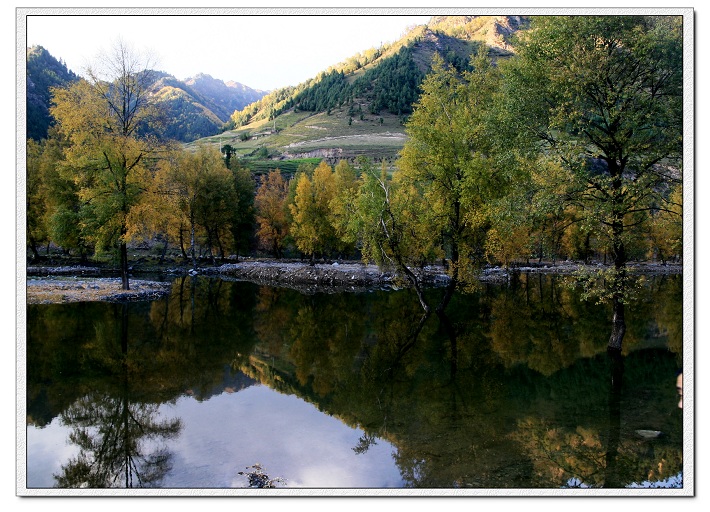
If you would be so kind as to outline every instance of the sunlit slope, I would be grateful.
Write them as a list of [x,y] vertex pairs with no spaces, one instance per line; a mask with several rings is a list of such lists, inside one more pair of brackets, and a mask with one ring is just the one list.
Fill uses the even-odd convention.
[[198,140],[195,144],[209,143],[232,146],[238,155],[274,159],[317,157],[332,159],[353,159],[362,154],[376,160],[396,158],[405,141],[405,124],[419,95],[419,85],[430,68],[432,59],[436,53],[459,70],[465,69],[473,52],[485,51],[494,59],[513,54],[509,37],[524,25],[524,18],[504,16],[457,16],[453,17],[434,17],[427,26],[414,27],[397,42],[364,51],[332,67],[300,85],[277,90],[232,115],[228,128],[223,134]]

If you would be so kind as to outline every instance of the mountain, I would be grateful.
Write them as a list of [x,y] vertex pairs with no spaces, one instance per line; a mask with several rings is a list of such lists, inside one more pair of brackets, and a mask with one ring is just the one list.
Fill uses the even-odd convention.
[[[183,142],[189,142],[200,138],[218,134],[232,113],[260,99],[265,93],[235,82],[224,82],[203,73],[182,81],[165,72],[159,71],[151,71],[156,77],[151,91],[163,106],[167,122],[160,135]],[[65,87],[80,78],[41,46],[27,48],[27,137],[39,140],[47,137],[47,131],[52,121],[49,111],[51,99],[50,87]]]
[[412,28],[398,41],[376,48],[371,48],[327,69],[299,85],[279,89],[264,96],[258,101],[234,112],[219,139],[221,143],[231,145],[240,156],[269,154],[272,159],[303,157],[322,157],[332,161],[367,154],[377,160],[395,158],[405,141],[404,126],[419,96],[422,81],[430,69],[435,53],[460,72],[470,69],[470,56],[485,51],[494,61],[514,55],[514,35],[528,26],[529,20],[521,16],[434,16],[427,24]]
[[167,122],[160,136],[184,142],[188,142],[219,133],[232,112],[258,100],[266,92],[255,90],[235,82],[226,83],[203,73],[182,81],[166,73],[156,72],[157,79],[152,88],[152,92],[163,107]]
[[[472,53],[485,50],[493,59],[504,58],[514,53],[513,34],[527,26],[527,18],[519,16],[435,16],[425,25],[414,27],[396,42],[365,50],[327,69],[298,86],[279,89],[269,93],[252,89],[239,83],[221,81],[203,73],[182,81],[165,72],[157,72],[152,92],[164,107],[167,122],[161,136],[188,143],[213,140],[232,145],[240,156],[265,152],[283,159],[298,156],[353,157],[374,151],[380,158],[392,158],[404,142],[404,124],[418,98],[421,81],[431,68],[431,59],[436,52],[458,70],[466,70]],[[47,111],[50,103],[49,87],[65,85],[79,78],[41,47],[28,49],[27,81],[28,115],[28,137],[44,138],[51,120]]]
[[529,23],[529,18],[521,16],[436,16],[431,18],[427,26],[432,31],[443,33],[456,38],[472,41],[479,41],[485,43],[492,55],[508,56],[513,53],[512,35],[518,31],[527,27]]
[[188,78],[185,83],[200,95],[208,100],[210,109],[225,123],[234,111],[243,109],[246,105],[250,104],[258,100],[266,94],[266,92],[252,89],[242,84],[233,81],[225,82],[205,74],[199,74],[194,77]]
[[49,113],[50,99],[50,87],[64,87],[79,79],[77,75],[70,71],[64,63],[54,57],[42,46],[36,46],[27,49],[26,58],[26,136],[38,141],[47,137],[48,129],[52,123],[52,119]]

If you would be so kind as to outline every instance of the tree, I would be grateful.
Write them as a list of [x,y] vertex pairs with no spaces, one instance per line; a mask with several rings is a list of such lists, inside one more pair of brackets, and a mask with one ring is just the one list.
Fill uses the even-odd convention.
[[426,218],[425,204],[413,185],[400,182],[389,177],[384,166],[379,176],[369,160],[361,160],[360,165],[362,170],[361,183],[356,201],[356,217],[351,221],[362,243],[362,257],[364,261],[373,261],[381,268],[394,269],[408,281],[415,291],[424,313],[422,324],[432,311],[423,293],[423,286],[418,274],[413,270],[436,258],[441,256],[429,225],[421,221]]
[[652,250],[656,251],[658,257],[664,264],[669,260],[673,258],[682,256],[682,250],[683,246],[682,233],[683,229],[682,222],[682,185],[677,185],[668,196],[668,200],[663,210],[657,210],[652,217],[650,223],[649,235],[652,243]]
[[228,144],[225,145],[220,148],[223,155],[224,155],[226,167],[231,169],[231,159],[234,154],[236,154],[235,148],[232,146]]
[[283,178],[279,170],[275,169],[270,172],[259,188],[254,201],[255,204],[258,242],[260,247],[272,251],[275,257],[281,258],[283,254],[284,241],[289,232],[289,227],[286,210],[286,201],[288,193],[288,184]]
[[434,238],[445,255],[450,278],[444,297],[437,309],[443,311],[457,288],[463,284],[472,283],[485,255],[485,237],[490,225],[487,210],[491,202],[503,195],[507,185],[506,168],[499,165],[494,125],[491,121],[493,107],[500,81],[499,73],[487,57],[480,55],[472,59],[472,71],[460,75],[439,57],[434,59],[432,71],[422,83],[422,94],[407,125],[408,139],[402,151],[395,180],[413,188],[426,204],[418,221],[428,225],[428,236]]
[[[27,178],[28,182],[28,230],[43,229],[48,240],[57,244],[66,252],[76,250],[83,262],[90,249],[86,234],[82,231],[81,205],[78,186],[74,178],[74,172],[65,165],[64,152],[68,143],[55,128],[51,126],[47,138],[36,147],[28,142]],[[41,237],[38,233],[27,232],[36,238]]]
[[346,253],[352,253],[358,240],[356,232],[352,228],[352,221],[356,216],[356,200],[360,183],[355,168],[345,160],[340,160],[334,168],[334,195],[329,204],[329,221],[335,231],[335,236],[337,240],[337,250]]
[[234,187],[235,183],[233,174],[226,168],[219,152],[213,147],[201,146],[194,156],[196,160],[193,167],[196,171],[196,177],[197,194],[195,198],[194,209],[195,220],[204,230],[206,234],[205,244],[212,258],[214,258],[211,248],[217,248],[221,260],[225,255],[224,247],[226,238],[231,237],[232,229],[233,212],[237,206],[237,199]]
[[239,208],[235,191],[234,176],[226,167],[218,150],[210,146],[200,146],[195,152],[179,149],[165,155],[158,165],[149,194],[145,195],[140,205],[131,213],[132,225],[147,227],[148,231],[165,231],[172,240],[178,240],[185,257],[184,242],[184,233],[189,232],[189,255],[194,269],[197,265],[197,243],[200,236],[211,255],[213,247],[217,249],[221,258],[225,255],[224,246],[227,240],[231,240],[234,215],[234,210]]
[[533,17],[532,29],[522,36],[515,58],[503,65],[506,81],[506,97],[520,134],[531,144],[557,162],[565,172],[553,188],[564,182],[564,191],[554,194],[558,202],[577,205],[581,223],[606,240],[615,266],[604,277],[613,284],[606,291],[613,308],[613,325],[609,343],[610,350],[620,350],[625,330],[624,307],[628,277],[626,269],[629,241],[651,211],[668,210],[669,187],[681,181],[682,143],[682,28],[681,17],[604,16]]
[[186,153],[181,148],[173,147],[164,152],[156,165],[154,174],[149,186],[147,193],[143,195],[139,204],[131,210],[131,220],[128,235],[131,239],[142,239],[149,240],[157,236],[163,237],[165,243],[173,243],[179,246],[184,259],[188,260],[188,255],[185,249],[185,232],[189,230],[190,221],[189,212],[189,199],[185,196],[190,194],[188,186],[186,182],[187,178],[183,174]]
[[312,263],[316,253],[328,253],[335,247],[335,232],[329,220],[329,205],[334,196],[335,190],[335,183],[332,168],[323,160],[313,172],[313,177],[309,178],[308,173],[302,173],[298,179],[294,201],[290,206],[293,217],[291,228],[298,250],[311,257]]
[[233,249],[238,258],[240,250],[248,251],[253,241],[255,218],[255,190],[256,184],[249,168],[237,168],[232,170],[235,198],[235,203],[232,209],[231,228],[233,243]]
[[97,67],[87,69],[86,78],[64,89],[53,89],[53,105],[50,110],[60,131],[71,143],[65,151],[66,165],[73,171],[82,203],[82,225],[99,250],[112,246],[119,251],[122,288],[129,289],[127,244],[128,214],[137,203],[150,177],[147,165],[149,157],[156,147],[155,141],[139,136],[139,128],[157,117],[150,91],[153,80],[149,67],[150,61],[136,53],[120,40],[110,54],[100,57]]
[[33,259],[39,259],[39,254],[37,245],[46,239],[47,235],[43,215],[43,210],[45,207],[45,198],[42,193],[42,186],[41,161],[43,150],[43,145],[28,137],[26,155],[27,155],[26,176],[26,219],[27,223],[26,230],[26,238],[27,247],[32,251]]

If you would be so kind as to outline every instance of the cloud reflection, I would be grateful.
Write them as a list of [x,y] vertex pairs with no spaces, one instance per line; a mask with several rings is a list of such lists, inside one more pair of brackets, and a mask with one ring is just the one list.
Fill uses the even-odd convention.
[[173,471],[163,481],[163,487],[199,488],[214,487],[247,487],[246,479],[236,474],[257,463],[261,464],[268,476],[285,478],[287,487],[320,488],[367,488],[402,487],[402,479],[392,456],[395,447],[381,439],[364,454],[356,454],[353,449],[364,432],[345,425],[337,419],[318,411],[316,407],[297,397],[278,393],[265,386],[253,386],[236,393],[225,393],[200,402],[190,397],[183,397],[173,405],[162,405],[161,412],[168,416],[181,418],[184,426],[181,437],[167,447],[174,455]]

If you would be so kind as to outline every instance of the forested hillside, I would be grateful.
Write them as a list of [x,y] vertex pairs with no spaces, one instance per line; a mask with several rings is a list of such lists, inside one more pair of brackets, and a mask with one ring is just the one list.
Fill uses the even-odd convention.
[[271,120],[289,111],[327,112],[332,109],[355,105],[359,112],[364,107],[367,112],[378,114],[384,110],[399,117],[412,113],[412,106],[419,96],[421,81],[430,70],[433,56],[437,54],[459,71],[469,70],[469,61],[472,54],[484,52],[493,58],[512,56],[511,35],[528,24],[527,18],[519,16],[445,16],[433,18],[426,26],[415,27],[396,42],[369,49],[351,57],[298,86],[279,89],[241,110],[234,113],[226,127],[229,131],[258,121]]
[[27,137],[38,141],[47,137],[48,129],[52,122],[49,110],[50,87],[62,87],[78,80],[78,76],[66,67],[64,63],[53,56],[44,48],[40,46],[27,48],[27,90],[27,122],[26,129]]

